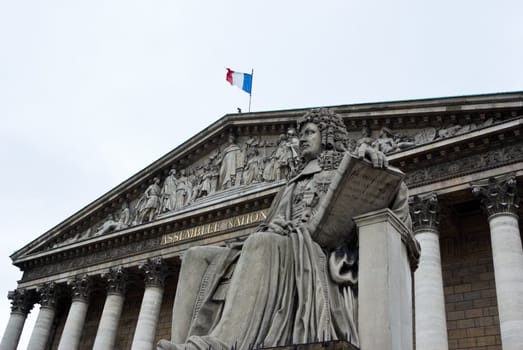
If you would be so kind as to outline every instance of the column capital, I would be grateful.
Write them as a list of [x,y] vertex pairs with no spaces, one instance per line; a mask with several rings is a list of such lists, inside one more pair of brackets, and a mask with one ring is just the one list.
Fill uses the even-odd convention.
[[67,282],[67,285],[71,288],[72,296],[73,301],[81,301],[86,302],[88,301],[91,287],[91,281],[90,277],[86,274],[82,275],[77,275],[72,279]]
[[513,174],[509,174],[496,177],[492,177],[487,180],[478,181],[471,184],[473,194],[479,198],[483,209],[489,217],[496,214],[506,213],[509,214],[516,214],[519,207],[519,199],[517,189],[516,179]]
[[128,275],[127,271],[120,266],[115,268],[111,268],[100,276],[105,280],[107,292],[109,294],[125,294],[127,286],[128,279]]
[[41,307],[52,308],[54,309],[56,307],[58,296],[58,292],[56,284],[57,283],[51,282],[45,283],[37,288],[37,292],[39,296],[39,302]]
[[159,287],[163,287],[167,273],[167,267],[162,258],[160,257],[157,257],[148,259],[143,263],[139,267],[139,268],[145,276],[145,283],[146,287],[153,286]]
[[35,297],[34,293],[25,289],[21,289],[19,288],[8,292],[8,299],[11,300],[11,307],[12,313],[17,313],[21,314],[26,315],[30,312],[34,305]]
[[414,232],[422,230],[432,230],[437,232],[440,222],[438,201],[436,193],[431,193],[424,196],[415,196],[411,198],[409,205],[410,213],[413,223],[413,228]]

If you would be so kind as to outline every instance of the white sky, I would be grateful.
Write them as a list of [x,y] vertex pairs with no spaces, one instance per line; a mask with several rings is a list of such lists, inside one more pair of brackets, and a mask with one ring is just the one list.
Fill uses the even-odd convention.
[[[225,67],[247,72],[254,68],[253,111],[296,108],[316,106],[523,90],[523,1],[303,1],[128,1],[52,1],[22,1],[0,0],[0,240],[0,333],[4,331],[10,311],[6,291],[14,289],[21,274],[11,263],[9,255],[227,113],[235,113],[238,106],[247,111],[248,95],[225,82]],[[25,349],[38,310],[33,310],[22,337],[20,349]]]

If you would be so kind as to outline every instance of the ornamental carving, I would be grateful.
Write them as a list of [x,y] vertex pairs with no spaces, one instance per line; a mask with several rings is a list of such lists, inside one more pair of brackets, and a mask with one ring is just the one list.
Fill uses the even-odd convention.
[[146,287],[163,287],[168,270],[166,265],[161,257],[157,257],[148,259],[138,267],[144,275],[144,278]]
[[91,287],[91,280],[88,275],[84,274],[85,275],[78,275],[73,278],[66,283],[70,287],[73,301],[75,300],[80,301],[87,302],[89,298]]
[[498,149],[490,150],[480,154],[476,154],[456,160],[440,164],[425,166],[412,171],[407,172],[405,180],[408,186],[417,186],[435,181],[458,176],[484,169],[501,166],[523,160],[523,143],[503,147]]
[[12,313],[19,313],[25,315],[27,315],[33,307],[35,301],[35,297],[33,293],[27,290],[23,289],[17,289],[8,292],[8,299],[11,300],[11,307]]
[[364,153],[366,148],[371,147],[381,151],[386,154],[389,154],[418,146],[434,141],[440,140],[459,135],[492,125],[494,121],[493,117],[480,122],[472,122],[465,124],[460,124],[452,123],[446,124],[438,128],[432,127],[428,127],[415,132],[414,134],[407,134],[403,131],[396,131],[386,127],[382,127],[377,138],[373,138],[371,129],[367,126],[363,127],[360,138],[355,142],[355,152],[360,155]]
[[435,193],[432,193],[427,196],[422,197],[420,196],[414,196],[409,204],[411,218],[412,218],[414,232],[429,229],[438,231],[439,221],[439,209],[437,197]]
[[[68,233],[67,237],[59,238],[50,244],[48,248],[54,248],[87,239],[108,234],[153,221],[164,216],[213,199],[214,195],[223,196],[222,192],[242,190],[241,188],[290,179],[301,170],[302,163],[299,153],[299,140],[295,128],[289,127],[286,132],[279,135],[249,136],[239,136],[232,132],[228,136],[227,142],[184,168],[172,167],[168,170],[166,175],[156,174],[140,192],[126,197],[120,208],[108,214],[95,223]],[[346,149],[362,158],[369,148],[389,154],[450,137],[466,133],[493,124],[495,120],[491,118],[483,120],[458,123],[454,118],[452,122],[435,127],[433,126],[422,129],[394,130],[384,126],[373,136],[372,131],[368,126],[364,126],[360,137],[354,135],[343,142]],[[433,177],[437,169],[428,174],[423,168],[418,173],[413,175],[416,184],[419,177]]]
[[107,292],[109,294],[125,294],[127,286],[128,278],[128,274],[121,266],[114,268],[110,268],[108,272],[102,274],[101,277],[105,280]]
[[54,308],[56,307],[58,296],[57,288],[55,282],[49,282],[51,283],[46,283],[41,286],[36,290],[39,296],[39,302],[41,307]]
[[506,175],[499,177],[492,177],[485,181],[477,182],[472,184],[472,191],[480,200],[483,209],[489,217],[496,214],[505,213],[516,214],[519,207],[519,197],[518,197],[516,180],[514,175]]

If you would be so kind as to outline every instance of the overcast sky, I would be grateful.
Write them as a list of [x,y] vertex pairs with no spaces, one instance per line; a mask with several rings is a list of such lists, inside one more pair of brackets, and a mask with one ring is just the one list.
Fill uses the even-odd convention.
[[[96,1],[22,1],[0,0],[0,222],[0,333],[4,331],[10,311],[6,291],[14,289],[21,274],[12,264],[8,256],[227,113],[235,113],[238,106],[247,111],[248,95],[225,82],[225,67],[247,72],[254,68],[252,110],[256,111],[523,90],[523,2],[519,1],[280,1],[118,1],[114,0]],[[34,309],[24,331],[20,349],[24,349],[38,311]]]

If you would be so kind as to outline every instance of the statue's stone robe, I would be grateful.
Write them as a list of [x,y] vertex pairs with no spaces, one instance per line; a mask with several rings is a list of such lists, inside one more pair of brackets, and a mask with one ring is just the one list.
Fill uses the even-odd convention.
[[[325,193],[320,184],[332,177],[332,170],[323,170],[317,160],[313,161],[282,190],[274,201],[266,223],[246,239],[240,252],[238,248],[216,248],[199,283],[201,289],[195,300],[187,336],[178,334],[172,341],[183,343],[172,348],[177,349],[220,349],[235,346],[239,349],[246,349],[256,344],[270,347],[292,343],[296,344],[322,340],[349,339],[355,345],[359,345],[357,329],[357,242],[340,242],[339,248],[332,250],[322,247],[311,238],[307,223],[307,215],[315,215],[317,205]],[[409,224],[406,188],[403,186],[392,207],[396,214]],[[179,288],[183,288],[184,267],[192,263],[184,258]],[[173,328],[176,328],[177,308],[175,299]],[[210,247],[198,247],[191,250],[206,249]]]

